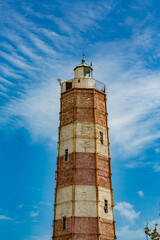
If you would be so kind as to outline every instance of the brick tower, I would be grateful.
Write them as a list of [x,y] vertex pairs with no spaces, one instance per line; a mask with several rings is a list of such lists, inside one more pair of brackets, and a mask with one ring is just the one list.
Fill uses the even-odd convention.
[[114,214],[113,195],[111,176],[111,168],[110,149],[108,127],[106,99],[105,86],[92,78],[92,67],[86,64],[83,58],[82,63],[74,69],[74,79],[62,82],[61,87],[60,116],[57,167],[57,176],[55,194],[53,233],[53,240],[111,240],[116,239],[115,230]]

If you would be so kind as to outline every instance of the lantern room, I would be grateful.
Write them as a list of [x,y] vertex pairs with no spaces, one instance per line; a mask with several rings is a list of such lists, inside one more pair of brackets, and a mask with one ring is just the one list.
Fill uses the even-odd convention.
[[91,65],[89,65],[85,63],[85,59],[83,57],[81,64],[79,64],[79,65],[75,67],[74,72],[74,77],[77,78],[82,78],[87,77],[85,78],[92,77],[92,73],[93,69],[92,69]]
[[86,64],[85,61],[84,56],[81,62],[81,63],[74,68],[74,78],[66,81],[62,82],[61,87],[61,92],[64,92],[73,88],[94,88],[95,86],[95,81],[92,76],[93,69],[92,69],[91,65]]

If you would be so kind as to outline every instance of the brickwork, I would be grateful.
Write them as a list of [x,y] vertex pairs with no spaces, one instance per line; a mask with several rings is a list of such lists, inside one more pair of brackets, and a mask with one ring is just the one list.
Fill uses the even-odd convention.
[[[93,239],[97,240],[97,218],[91,217],[93,218],[85,217],[75,217],[73,218],[74,224],[74,239],[77,240],[95,240]],[[70,239],[71,235],[72,218],[66,218],[66,228],[67,229],[63,230],[62,221],[62,219],[61,219],[54,221],[55,227],[55,238],[53,239],[57,239],[61,240],[63,239],[65,240]],[[62,237],[57,237],[60,236]]]
[[75,182],[76,184],[95,185],[96,183],[95,166],[95,154],[93,153],[76,153],[76,169]]
[[71,91],[66,93],[61,96],[62,107],[61,111],[63,112],[67,112],[66,111],[73,108],[74,106],[74,99],[73,90]]
[[[108,131],[107,125],[106,98],[105,94],[95,89],[83,89],[77,88],[66,91],[62,91],[61,98],[59,149],[59,156],[57,159],[57,173],[56,198],[55,208],[56,212],[55,217],[53,239],[60,240],[111,240],[115,239],[115,234],[113,210],[112,190],[110,163]],[[104,210],[104,200],[107,199],[109,208],[107,214]],[[65,231],[62,227],[62,221],[63,216],[67,217]],[[68,158],[65,162],[65,149],[68,149]],[[103,143],[101,143],[100,132],[103,132]]]
[[[76,155],[76,167],[75,180],[75,184],[83,185],[84,184],[88,185],[92,185],[96,184],[95,167],[95,154],[93,153],[82,153],[77,152]],[[67,161],[64,160],[64,156],[59,157],[59,168],[58,166],[59,172],[58,171],[57,174],[58,187],[62,187],[72,185],[73,183],[73,152],[71,155],[70,153]],[[109,160],[108,158],[98,154],[97,156],[98,160],[98,185],[99,185],[108,189],[111,189],[110,173],[109,164]]]
[[73,122],[74,118],[74,109],[72,108],[70,109],[69,109],[66,111],[61,113],[61,124],[60,125],[62,126]]
[[98,154],[97,156],[98,160],[98,185],[102,187],[106,187],[107,189],[111,189],[110,171],[110,165],[109,161],[110,162],[109,158],[103,156]]
[[[97,218],[81,217],[74,217],[74,239],[79,240],[79,239],[86,240],[97,240]],[[71,232],[72,218],[66,218],[66,228],[67,229],[63,230],[62,225],[62,219],[57,220],[54,222],[55,226],[55,239],[64,240],[70,239],[71,235]],[[110,240],[115,239],[114,236],[114,230],[113,221],[106,220],[102,218],[99,219],[100,225],[100,239]]]
[[106,111],[105,106],[105,98],[104,94],[97,92],[96,93],[95,97],[96,105],[96,109],[100,112],[104,114],[105,114],[105,109]]
[[87,90],[83,89],[85,90],[77,90],[77,107],[82,108],[93,108],[93,90]]
[[104,170],[105,172],[109,172],[110,167],[109,166],[109,158],[101,155],[99,154],[97,155],[98,163],[98,167],[100,170]]
[[77,152],[76,155],[76,168],[81,168],[85,169],[86,168],[95,169],[95,153],[81,153]]
[[75,182],[76,184],[87,185],[92,185],[96,184],[95,170],[91,169],[84,169],[80,168],[82,169],[76,169]]
[[83,122],[81,121],[87,122],[94,123],[94,111],[92,107],[92,109],[88,108],[77,108],[77,121]]
[[106,127],[106,115],[105,114],[100,112],[97,110],[96,113],[96,122],[97,124],[102,126],[105,127]]
[[70,235],[59,236],[61,235],[54,237],[53,238],[53,239],[60,240],[72,240],[72,234],[68,234]]
[[86,218],[82,217],[75,217],[75,233],[93,234],[97,234],[97,218],[91,217],[93,218],[85,217]]
[[101,218],[99,219],[100,227],[100,232],[101,236],[100,239],[107,240],[111,240],[115,239],[114,236],[115,236],[114,233],[114,226],[113,221],[107,220],[103,218]]
[[71,232],[71,218],[66,218],[66,228],[67,229],[63,230],[62,219],[61,219],[54,221],[55,227],[55,237],[60,236],[58,235],[63,235],[70,234]]
[[72,216],[72,201],[67,201],[69,202],[64,202],[56,204],[56,211],[55,220],[61,219],[61,218],[65,216],[68,217]]
[[64,160],[64,156],[61,156],[59,159],[58,163],[58,167],[59,171],[57,171],[57,183],[58,185],[56,186],[61,187],[68,186],[73,184],[73,152],[71,155],[70,153],[67,161]]
[[[94,123],[94,112],[93,89],[87,89],[89,90],[81,89],[77,89],[76,92],[76,120],[82,122],[87,122]],[[73,91],[75,90],[71,90],[71,91],[63,93],[61,99],[62,103],[62,107],[60,115],[61,115],[61,126],[68,124],[74,121],[74,98]],[[96,123],[100,125],[106,127],[105,102],[104,99],[105,99],[105,95],[104,94],[97,91],[95,91],[96,107]]]
[[91,235],[87,234],[77,234],[74,236],[74,240],[97,240],[97,238],[98,240],[97,235],[89,234]]
[[107,174],[103,171],[102,170],[98,170],[98,185],[106,188],[109,189],[111,188],[111,183],[109,174]]
[[[91,234],[82,234],[78,233],[80,234],[73,234],[75,235],[69,234],[70,235],[60,236],[54,237],[54,239],[59,240],[98,240],[98,239],[97,235]],[[109,240],[111,239],[106,239]]]
[[97,217],[97,203],[96,201],[92,201],[92,199],[87,200],[89,201],[75,201],[75,216],[88,217]]
[[[89,185],[94,185],[96,184],[95,167],[95,154],[93,153],[84,153],[80,152],[82,153],[76,153],[76,165],[75,180],[75,184],[84,185],[82,184]],[[58,187],[62,187],[72,185],[73,183],[73,152],[71,155],[70,153],[67,161],[64,160],[64,156],[62,156],[59,158],[58,167],[59,171],[57,173],[57,179]]]
[[[99,197],[99,201],[98,205],[99,209],[99,217],[104,218],[102,219],[111,220],[113,223],[113,213],[112,196],[112,191],[109,189],[99,186],[98,189]],[[104,210],[104,200],[107,200],[107,214]]]

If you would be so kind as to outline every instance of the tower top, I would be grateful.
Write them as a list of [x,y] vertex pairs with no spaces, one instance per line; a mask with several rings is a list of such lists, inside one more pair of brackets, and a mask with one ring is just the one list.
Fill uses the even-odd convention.
[[75,67],[74,70],[78,69],[77,68],[84,67],[91,68],[89,69],[93,70],[91,66],[91,65],[86,64],[85,61],[84,56],[84,52],[83,54],[83,58],[80,64]]

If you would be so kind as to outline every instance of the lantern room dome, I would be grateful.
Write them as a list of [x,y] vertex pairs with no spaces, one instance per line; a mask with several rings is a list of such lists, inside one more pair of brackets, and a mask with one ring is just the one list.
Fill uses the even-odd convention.
[[83,67],[87,67],[91,69],[92,70],[93,70],[91,66],[85,63],[85,59],[83,58],[81,63],[74,68],[75,71],[77,68]]

